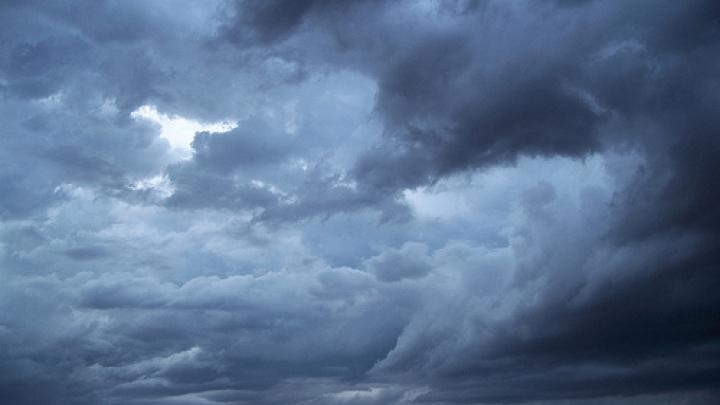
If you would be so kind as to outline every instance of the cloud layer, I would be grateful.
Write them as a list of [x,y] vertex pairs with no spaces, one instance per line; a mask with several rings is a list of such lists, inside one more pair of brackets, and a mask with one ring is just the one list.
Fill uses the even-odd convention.
[[[9,1],[0,5],[0,297],[0,401],[15,404],[489,404],[713,404],[720,398],[720,295],[720,194],[720,5],[714,1],[289,1],[183,2],[111,1],[91,2]],[[173,131],[188,125],[199,129],[186,152],[187,134]],[[166,123],[155,122],[142,112],[152,111]]]

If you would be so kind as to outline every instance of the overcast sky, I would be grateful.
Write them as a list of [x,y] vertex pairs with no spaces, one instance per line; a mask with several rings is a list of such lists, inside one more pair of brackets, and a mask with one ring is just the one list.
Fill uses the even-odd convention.
[[310,1],[133,0],[69,1],[4,0],[0,2],[0,403],[11,405],[164,405],[299,404],[310,405],[507,404],[580,405],[720,404],[720,116],[720,2],[713,0],[506,0]]

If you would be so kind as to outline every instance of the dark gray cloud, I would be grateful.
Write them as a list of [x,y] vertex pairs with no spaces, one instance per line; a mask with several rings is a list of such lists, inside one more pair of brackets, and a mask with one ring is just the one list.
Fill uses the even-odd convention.
[[[207,2],[3,2],[0,11],[0,278],[0,399],[12,404],[171,404],[206,403],[391,404],[436,403],[626,404],[634,403],[708,404],[717,402],[720,371],[718,269],[720,247],[719,174],[720,6],[714,1],[445,1],[217,1]],[[221,133],[214,124],[223,121],[235,126]],[[156,111],[159,118],[143,118],[136,111]]]
[[241,1],[235,2],[235,7],[231,8],[232,17],[231,22],[222,26],[222,32],[229,41],[245,45],[264,45],[285,39],[302,24],[306,15],[311,12],[316,3],[323,3],[313,0],[303,0],[290,3],[279,1],[271,1],[262,3]]

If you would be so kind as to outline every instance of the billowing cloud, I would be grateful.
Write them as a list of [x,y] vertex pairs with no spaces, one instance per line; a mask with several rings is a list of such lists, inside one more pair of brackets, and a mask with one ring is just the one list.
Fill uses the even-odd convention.
[[5,2],[0,7],[0,275],[0,399],[11,404],[408,404],[419,403],[644,404],[716,404],[720,367],[718,339],[720,236],[719,194],[720,8],[714,1],[355,1],[217,1],[203,2]]

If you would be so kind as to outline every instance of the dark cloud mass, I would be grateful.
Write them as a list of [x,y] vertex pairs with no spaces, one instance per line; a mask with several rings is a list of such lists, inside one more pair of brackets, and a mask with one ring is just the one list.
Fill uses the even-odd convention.
[[720,402],[720,61],[720,2],[708,0],[568,1],[423,0],[417,1],[102,1],[0,1],[0,402],[4,404],[475,404],[714,404]]

